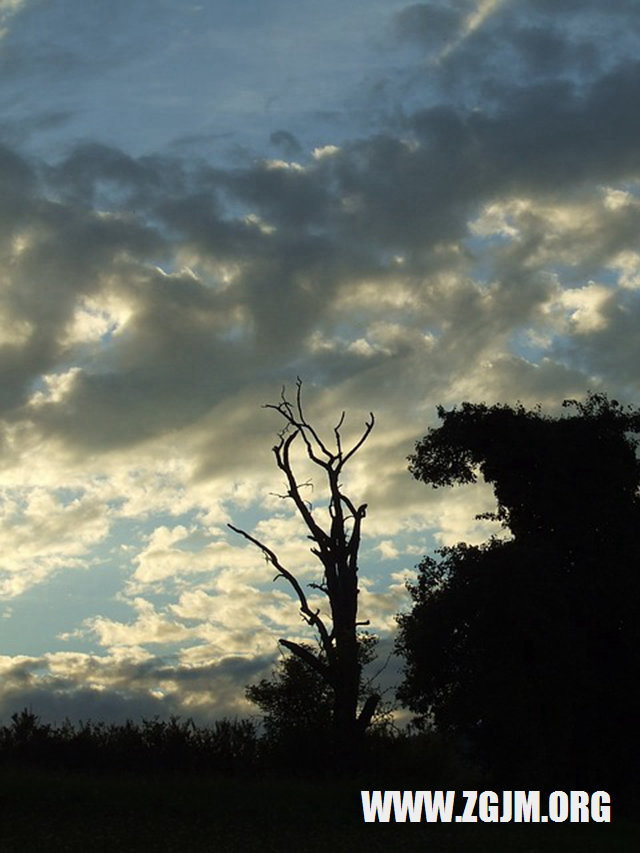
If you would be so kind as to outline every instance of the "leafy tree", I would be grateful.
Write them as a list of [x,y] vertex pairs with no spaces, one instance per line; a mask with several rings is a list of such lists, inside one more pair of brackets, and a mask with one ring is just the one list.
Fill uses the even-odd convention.
[[[305,678],[311,673],[332,696],[331,718],[336,749],[334,756],[335,762],[351,764],[356,761],[361,738],[370,723],[380,698],[372,693],[360,704],[362,665],[358,627],[369,623],[358,621],[358,560],[362,523],[366,515],[367,504],[356,505],[344,492],[341,480],[345,467],[365,442],[374,426],[374,417],[372,413],[360,437],[350,449],[343,448],[341,430],[345,416],[343,412],[334,431],[334,447],[330,448],[304,414],[301,397],[302,382],[298,379],[295,404],[290,402],[283,391],[280,404],[265,407],[275,410],[286,422],[273,451],[277,466],[285,475],[286,491],[283,497],[292,501],[308,532],[308,538],[314,543],[311,552],[320,562],[322,569],[321,580],[310,585],[327,597],[331,621],[310,605],[305,591],[295,575],[284,566],[274,551],[252,535],[230,524],[230,528],[257,546],[277,571],[277,578],[283,577],[296,593],[303,619],[317,631],[319,645],[319,653],[306,645],[282,638],[279,642],[306,667]],[[301,445],[308,460],[320,471],[328,489],[328,522],[324,527],[301,493],[302,484],[295,476],[291,453],[296,440]],[[284,664],[285,686],[290,675],[301,677],[302,669],[293,664]]]
[[[263,678],[259,682],[247,686],[245,696],[262,710],[265,735],[270,743],[296,747],[313,739],[319,742],[323,749],[326,745],[326,738],[331,734],[333,719],[333,693],[329,684],[323,679],[319,679],[316,672],[301,658],[293,654],[286,654],[278,661],[270,678]],[[358,635],[358,657],[363,667],[374,660],[377,638],[372,634],[363,633]],[[370,685],[361,680],[359,698],[364,703],[372,693]],[[311,654],[318,654],[322,658],[322,650],[316,652],[310,644],[300,644]]]
[[[327,682],[317,677],[317,673],[297,655],[289,654],[279,659],[271,679],[264,679],[246,688],[246,696],[263,711],[266,738],[272,743],[308,740],[310,735],[325,735],[331,728],[333,703],[331,690]],[[305,646],[309,652],[314,652],[310,646]]]
[[566,401],[570,416],[554,418],[518,407],[463,404],[460,409],[437,409],[442,425],[428,431],[409,460],[412,475],[434,487],[473,482],[479,474],[493,486],[498,506],[495,515],[513,535],[509,541],[494,539],[476,548],[461,543],[421,562],[417,583],[410,587],[414,609],[399,618],[398,648],[407,663],[399,697],[425,721],[469,741],[485,764],[510,784],[570,784],[604,786],[628,783],[634,770],[630,756],[637,753],[637,724],[640,708],[638,652],[640,597],[638,559],[640,552],[640,471],[633,434],[640,432],[640,413],[600,394],[590,394],[585,402]]

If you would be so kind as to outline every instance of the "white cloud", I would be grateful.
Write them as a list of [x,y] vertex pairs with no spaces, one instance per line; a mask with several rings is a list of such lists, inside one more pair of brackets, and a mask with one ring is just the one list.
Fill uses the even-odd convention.
[[605,310],[612,301],[613,294],[610,288],[592,282],[584,287],[577,289],[567,289],[562,292],[559,302],[561,306],[569,311],[569,322],[572,329],[576,334],[589,334],[595,331],[600,331],[607,327],[609,319],[606,315]]
[[288,170],[301,172],[304,171],[304,167],[300,164],[294,161],[290,162],[278,159],[270,159],[265,161],[265,167],[269,170]]
[[627,249],[616,255],[610,262],[611,267],[619,272],[619,282],[621,287],[628,289],[636,289],[640,288],[640,253]]
[[377,551],[379,552],[382,559],[395,559],[400,553],[391,540],[384,540],[375,546]]
[[361,618],[370,620],[370,624],[366,629],[375,632],[394,632],[396,628],[396,615],[409,607],[410,597],[406,587],[407,581],[415,579],[415,572],[408,570],[403,571],[392,573],[388,583],[383,591],[372,589],[372,583],[365,578],[359,578],[359,587],[360,591],[359,604]]
[[[133,623],[123,623],[100,616],[92,617],[85,621],[84,629],[95,636],[99,645],[106,647],[143,647],[148,645],[181,643],[197,636],[197,632],[157,612],[152,603],[140,597],[135,597],[131,603],[139,615]],[[75,634],[67,634],[64,639],[71,639]]]
[[44,390],[39,390],[34,393],[28,402],[29,405],[36,407],[46,404],[58,404],[64,401],[72,392],[74,387],[82,372],[81,367],[72,367],[66,372],[59,374],[46,374],[42,376],[42,381],[44,385]]
[[17,656],[0,656],[0,717],[7,720],[11,713],[27,706],[44,719],[60,723],[64,719],[119,720],[164,717],[175,714],[185,717],[194,716],[198,722],[205,723],[223,716],[247,716],[256,710],[244,699],[244,686],[262,675],[270,662],[269,657],[255,661],[240,657],[225,658],[213,663],[205,657],[198,659],[165,661],[132,646],[110,650],[109,654],[100,655],[70,652],[49,653],[41,657]]
[[152,543],[132,560],[137,566],[132,576],[131,589],[143,589],[145,585],[150,585],[170,579],[174,580],[185,576],[206,573],[211,574],[224,568],[235,567],[240,570],[246,567],[248,560],[244,550],[231,547],[227,541],[213,542],[198,551]]
[[313,159],[320,160],[325,158],[334,156],[339,153],[340,149],[339,146],[329,144],[324,146],[315,148],[312,153]]
[[110,510],[91,494],[81,494],[68,500],[47,489],[41,487],[8,490],[0,503],[0,541],[3,556],[0,562],[0,595],[11,598],[19,595],[33,584],[41,583],[57,571],[67,568],[86,569],[92,547],[103,540],[109,528]]
[[121,333],[133,313],[133,307],[120,297],[106,293],[98,297],[84,297],[79,300],[70,322],[61,340],[61,344],[66,347],[71,347],[81,344],[100,342],[103,338]]

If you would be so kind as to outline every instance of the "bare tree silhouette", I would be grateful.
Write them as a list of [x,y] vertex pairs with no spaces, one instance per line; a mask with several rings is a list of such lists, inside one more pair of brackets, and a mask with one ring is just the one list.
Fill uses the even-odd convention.
[[[334,429],[334,449],[330,449],[304,414],[301,397],[302,383],[298,378],[295,404],[287,400],[284,388],[279,403],[265,406],[278,412],[286,423],[273,450],[277,466],[285,476],[288,491],[281,497],[292,500],[308,531],[308,538],[315,544],[310,550],[320,562],[323,570],[322,582],[309,584],[328,598],[331,623],[310,605],[306,593],[295,575],[284,566],[275,552],[265,544],[247,532],[229,523],[230,528],[257,546],[277,571],[276,579],[283,577],[295,591],[304,620],[317,631],[321,652],[317,654],[307,646],[285,639],[278,641],[329,685],[333,698],[333,725],[336,756],[347,764],[357,761],[359,745],[379,702],[379,695],[370,694],[359,709],[362,668],[359,653],[358,627],[369,623],[357,621],[358,601],[358,560],[362,523],[366,515],[367,504],[357,505],[344,493],[340,479],[346,465],[363,445],[374,427],[374,417],[371,413],[359,438],[349,450],[343,448],[341,432],[345,417],[344,411]],[[302,442],[308,459],[321,470],[329,491],[328,509],[330,520],[327,530],[319,524],[310,505],[302,498],[300,484],[293,469],[290,450],[298,438]]]

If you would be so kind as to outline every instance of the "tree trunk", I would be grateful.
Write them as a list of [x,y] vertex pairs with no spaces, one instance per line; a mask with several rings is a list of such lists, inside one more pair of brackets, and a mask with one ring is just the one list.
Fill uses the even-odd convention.
[[[303,660],[322,677],[334,692],[333,724],[334,732],[334,765],[350,770],[357,768],[363,735],[375,711],[379,697],[370,695],[358,717],[362,667],[359,654],[358,625],[366,624],[357,622],[358,598],[358,555],[362,522],[366,514],[366,503],[358,506],[343,492],[340,480],[345,464],[361,448],[375,424],[372,413],[359,440],[348,451],[344,452],[340,430],[344,419],[344,411],[334,431],[336,450],[330,450],[304,416],[301,400],[301,383],[298,379],[295,407],[283,394],[281,404],[266,407],[275,409],[285,420],[286,426],[273,450],[278,467],[286,476],[287,492],[283,497],[292,500],[307,527],[314,546],[311,551],[322,563],[324,574],[322,582],[310,585],[326,594],[330,606],[332,626],[325,625],[319,610],[313,610],[297,578],[285,568],[272,550],[251,535],[231,525],[229,527],[259,547],[281,577],[286,579],[297,595],[305,622],[317,629],[323,654],[318,656],[294,642],[281,640],[282,644]],[[318,523],[310,505],[303,498],[292,467],[290,452],[296,437],[302,440],[308,459],[321,469],[328,485],[330,497],[328,509],[331,520],[329,529],[323,529]]]

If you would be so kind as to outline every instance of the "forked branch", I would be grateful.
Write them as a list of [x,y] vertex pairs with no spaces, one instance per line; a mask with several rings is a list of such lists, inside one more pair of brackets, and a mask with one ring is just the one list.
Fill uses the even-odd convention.
[[300,610],[305,620],[310,625],[315,626],[320,635],[323,648],[328,655],[331,649],[331,643],[327,629],[318,612],[311,609],[303,589],[295,576],[282,565],[274,551],[247,532],[228,523],[229,528],[257,546],[263,553],[268,561],[275,567],[278,573],[274,580],[281,576],[288,581],[296,593],[300,603]]

